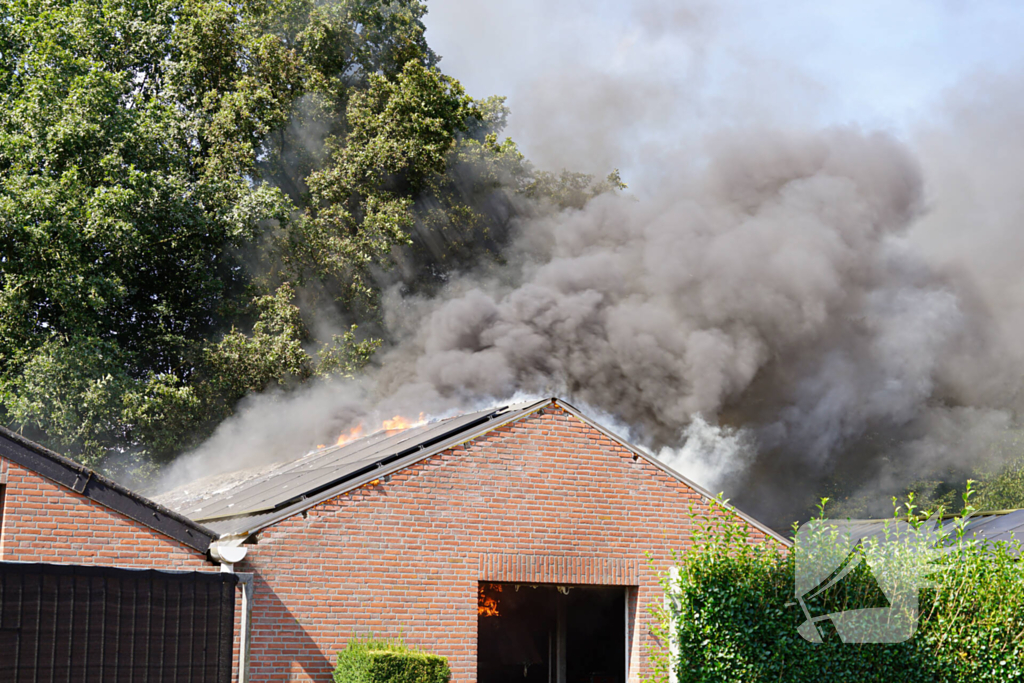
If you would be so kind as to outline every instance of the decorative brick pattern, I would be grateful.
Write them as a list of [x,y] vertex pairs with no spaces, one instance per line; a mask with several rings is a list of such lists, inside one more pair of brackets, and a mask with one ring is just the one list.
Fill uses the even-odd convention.
[[616,585],[630,586],[639,584],[637,560],[603,557],[583,557],[519,554],[501,554],[483,553],[481,557],[480,580],[502,582]]
[[440,453],[394,474],[390,482],[382,480],[328,500],[262,531],[239,570],[255,572],[252,681],[310,681],[329,683],[336,655],[352,636],[401,637],[410,645],[448,657],[455,683],[476,681],[477,589],[478,581],[513,576],[549,577],[552,582],[630,584],[633,629],[629,636],[631,683],[652,674],[646,652],[657,644],[650,632],[649,606],[662,600],[656,574],[670,565],[670,550],[684,551],[692,543],[687,508],[708,509],[703,496],[555,404],[542,411]]

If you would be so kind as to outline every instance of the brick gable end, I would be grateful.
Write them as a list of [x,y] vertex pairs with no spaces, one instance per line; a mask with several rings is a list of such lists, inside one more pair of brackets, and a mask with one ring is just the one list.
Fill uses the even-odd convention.
[[[455,682],[468,683],[476,679],[477,587],[480,581],[617,585],[631,588],[630,681],[637,681],[651,672],[646,650],[656,644],[650,633],[648,606],[662,599],[656,575],[670,564],[670,550],[684,551],[691,543],[688,508],[708,509],[706,499],[693,489],[554,403],[538,412],[435,455],[383,479],[331,499],[264,530],[250,551],[244,570],[256,572],[252,681],[329,681],[335,655],[352,636],[402,637],[409,644],[448,657]],[[763,541],[764,533],[752,527],[753,537]]]

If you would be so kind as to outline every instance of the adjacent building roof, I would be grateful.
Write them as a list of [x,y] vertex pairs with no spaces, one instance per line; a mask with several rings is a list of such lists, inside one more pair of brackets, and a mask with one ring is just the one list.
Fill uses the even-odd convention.
[[[1024,541],[1024,509],[980,512],[970,517],[964,524],[963,539],[976,541],[980,543],[1012,543],[1016,540]],[[854,541],[873,537],[882,538],[886,537],[886,527],[893,520],[855,520],[844,523],[843,528]],[[945,518],[941,524],[942,531],[949,535],[950,541],[955,535],[957,521],[953,518]]]
[[[554,403],[710,499],[711,494],[642,450],[625,442],[618,436],[590,420],[564,401],[549,398],[541,400],[509,405],[438,420],[400,431],[382,431],[354,441],[313,451],[293,461],[204,479],[157,496],[157,500],[224,536],[247,536],[337,495],[393,473],[442,451],[480,436],[499,427],[537,412]],[[747,515],[736,511],[747,521],[782,543],[789,541]]]
[[1024,510],[1013,510],[982,513],[968,520],[965,526],[965,538],[988,542],[1012,542],[1018,539],[1024,542]]
[[0,426],[0,456],[22,467],[59,484],[86,498],[91,500],[203,553],[207,552],[212,541],[218,539],[218,533],[207,528],[187,517],[135,493],[111,480],[14,432]]

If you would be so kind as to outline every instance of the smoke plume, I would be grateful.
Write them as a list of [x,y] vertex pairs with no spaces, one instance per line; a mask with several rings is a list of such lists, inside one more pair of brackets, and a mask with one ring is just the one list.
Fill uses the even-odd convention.
[[[628,193],[602,195],[578,211],[533,207],[516,223],[501,265],[487,264],[452,279],[440,296],[405,296],[397,286],[385,296],[385,321],[392,343],[357,382],[317,385],[288,396],[254,396],[198,451],[174,464],[164,485],[207,472],[286,457],[332,439],[359,420],[371,423],[395,414],[439,416],[532,395],[559,395],[620,422],[633,439],[706,486],[723,489],[749,511],[783,528],[810,505],[826,483],[839,479],[884,495],[941,470],[996,466],[1016,453],[1008,446],[1017,427],[1024,354],[1018,341],[1024,331],[1024,288],[1019,277],[1024,203],[1017,187],[1024,144],[1016,129],[1024,108],[1024,82],[992,79],[958,90],[908,144],[887,133],[843,127],[729,125],[699,136],[700,144],[686,149],[684,133],[663,145],[642,174],[652,181],[639,198]],[[616,135],[613,129],[637,118],[620,93],[621,80],[595,78],[585,100],[598,114],[580,123],[587,161],[602,165],[639,137]],[[695,35],[703,14],[678,14],[679,29]],[[543,98],[525,107],[528,116],[547,116]],[[651,107],[670,101],[654,91],[643,96]],[[650,21],[644,31],[670,30],[672,25]],[[581,158],[582,150],[569,144],[568,157]],[[547,74],[546,82],[559,84],[560,73]],[[697,41],[696,64],[707,47]],[[613,140],[595,153],[599,137]]]
[[[427,301],[392,300],[389,311],[399,344],[384,356],[384,369],[376,379],[383,395],[414,403],[411,397],[502,397],[519,390],[562,394],[615,415],[654,449],[674,446],[691,437],[696,414],[743,429],[775,471],[759,471],[758,481],[743,481],[750,470],[720,461],[714,469],[740,490],[796,486],[833,474],[837,458],[852,451],[863,460],[866,436],[885,432],[916,459],[932,457],[909,444],[928,437],[930,426],[956,406],[971,405],[975,413],[959,413],[958,420],[992,422],[989,412],[1005,406],[1019,377],[1019,367],[1006,367],[1000,340],[983,332],[992,328],[990,313],[959,292],[956,280],[931,267],[911,245],[906,234],[922,214],[924,199],[921,170],[908,151],[889,136],[833,129],[810,136],[761,132],[720,142],[705,173],[688,181],[685,173],[658,198],[640,203],[627,196],[605,196],[584,208],[525,223],[505,268],[454,282],[444,297]],[[758,508],[777,497],[762,490]],[[874,447],[871,457],[898,455]],[[990,396],[978,396],[977,386],[991,386]]]

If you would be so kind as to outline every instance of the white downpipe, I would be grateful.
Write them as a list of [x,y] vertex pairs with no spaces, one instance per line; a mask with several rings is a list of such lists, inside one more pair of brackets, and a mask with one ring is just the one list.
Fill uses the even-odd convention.
[[222,572],[237,574],[242,591],[242,598],[240,622],[239,667],[237,683],[247,683],[249,676],[249,663],[251,640],[251,630],[252,600],[254,588],[253,573],[238,573],[234,572],[234,565],[244,559],[247,554],[247,549],[242,543],[246,537],[229,537],[213,542],[209,550],[211,557],[220,563]]

